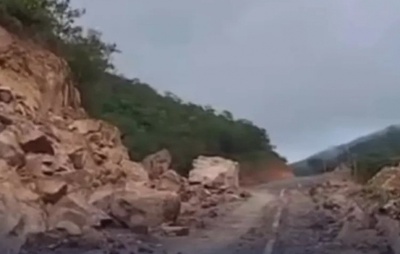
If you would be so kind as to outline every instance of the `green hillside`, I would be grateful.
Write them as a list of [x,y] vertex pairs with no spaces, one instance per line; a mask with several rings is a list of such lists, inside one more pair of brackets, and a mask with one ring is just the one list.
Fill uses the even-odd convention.
[[351,142],[334,147],[323,151],[309,157],[304,160],[292,164],[294,170],[297,175],[308,175],[317,174],[335,169],[339,164],[345,164],[352,168],[354,174],[359,180],[363,181],[367,180],[378,172],[383,166],[396,165],[400,162],[400,126],[394,125],[382,130],[360,138],[356,139]]

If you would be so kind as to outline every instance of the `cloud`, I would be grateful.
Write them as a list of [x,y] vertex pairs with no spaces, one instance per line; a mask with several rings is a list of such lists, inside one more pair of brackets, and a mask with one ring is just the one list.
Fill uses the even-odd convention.
[[116,1],[102,0],[72,0],[74,6],[87,8],[87,15],[80,21],[85,25],[101,30],[106,40],[116,42],[123,53],[115,58],[120,71],[128,76],[136,76],[162,91],[169,90],[186,100],[212,105],[219,109],[228,109],[237,116],[249,119],[266,128],[279,151],[293,161],[325,147],[340,143],[393,123],[399,123],[400,116],[398,95],[400,91],[400,73],[398,69],[400,62],[400,36],[396,29],[400,24],[400,2],[396,0],[379,1],[373,0],[337,0],[333,1],[261,0],[214,0],[193,1],[181,0],[159,1],[120,0]]

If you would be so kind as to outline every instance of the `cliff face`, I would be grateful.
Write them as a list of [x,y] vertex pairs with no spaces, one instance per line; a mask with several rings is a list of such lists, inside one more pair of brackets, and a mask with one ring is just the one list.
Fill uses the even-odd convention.
[[21,246],[27,237],[33,234],[55,230],[61,230],[70,235],[79,235],[106,221],[116,221],[130,227],[158,225],[163,222],[174,220],[179,213],[180,203],[178,193],[151,189],[147,171],[138,163],[130,161],[126,149],[122,145],[118,129],[104,122],[88,118],[80,104],[79,94],[73,85],[67,63],[53,54],[29,42],[19,40],[0,27],[0,163],[1,167],[0,182],[0,203],[1,225],[0,236],[2,253]]
[[0,82],[1,86],[11,88],[17,100],[16,104],[18,110],[24,115],[36,116],[38,114],[44,115],[49,111],[55,114],[61,115],[63,109],[69,109],[78,110],[80,106],[79,94],[72,84],[70,77],[70,73],[66,62],[48,51],[43,50],[39,47],[31,43],[20,41],[4,29],[0,27]]

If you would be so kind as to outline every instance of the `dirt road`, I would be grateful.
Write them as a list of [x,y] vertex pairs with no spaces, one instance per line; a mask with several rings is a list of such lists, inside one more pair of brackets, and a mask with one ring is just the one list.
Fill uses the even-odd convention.
[[285,192],[288,190],[299,188],[299,186],[311,185],[320,181],[320,177],[306,178],[292,180],[286,180],[269,184],[262,185],[255,188],[251,189],[252,197],[247,201],[218,221],[206,230],[183,238],[165,239],[163,244],[165,245],[169,253],[180,253],[184,254],[188,253],[209,254],[231,254],[235,253],[242,254],[271,254],[276,244],[276,235],[278,230],[285,204],[286,197]]
[[[192,235],[185,238],[167,240],[164,244],[170,253],[225,254],[331,254],[335,253],[352,254],[364,253],[371,254],[384,254],[395,253],[390,250],[387,242],[382,235],[373,225],[364,227],[354,226],[356,218],[349,223],[345,220],[348,212],[353,210],[346,207],[354,203],[341,192],[346,188],[339,187],[333,188],[335,192],[330,193],[327,197],[321,196],[319,201],[308,193],[311,188],[318,185],[325,181],[332,179],[331,175],[314,177],[300,178],[263,185],[252,190],[253,197],[219,221],[212,227],[196,235]],[[327,206],[330,196],[341,199],[336,205],[341,207],[338,211],[334,206]]]

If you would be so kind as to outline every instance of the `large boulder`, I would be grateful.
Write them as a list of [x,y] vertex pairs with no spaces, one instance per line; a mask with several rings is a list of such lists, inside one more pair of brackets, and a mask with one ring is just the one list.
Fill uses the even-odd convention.
[[157,191],[140,184],[135,183],[131,183],[123,188],[116,189],[110,186],[108,186],[101,188],[94,192],[90,198],[90,203],[109,213],[112,217],[117,219],[121,223],[133,229],[141,226],[152,227],[160,225],[165,222],[175,221],[180,212],[180,198],[176,193],[164,191]]
[[239,188],[239,164],[233,161],[219,157],[209,157],[199,156],[193,163],[193,168],[189,174],[189,182],[192,184],[201,184],[207,187],[214,188],[222,188],[220,187],[235,189]]
[[112,220],[104,211],[88,203],[88,195],[84,192],[76,191],[78,192],[71,193],[65,196],[52,206],[48,206],[47,211],[49,215],[48,222],[49,230],[63,230],[70,235],[79,235],[88,228],[95,227],[101,227],[101,226],[111,222]]
[[22,246],[26,238],[30,234],[34,234],[44,232],[46,229],[45,214],[37,201],[37,196],[32,192],[25,188],[16,181],[11,181],[14,183],[4,183],[0,184],[0,253],[18,253],[19,248]]
[[156,153],[147,156],[142,162],[142,163],[144,167],[148,172],[151,179],[155,179],[157,178],[165,172],[170,169],[170,164],[171,166],[172,159],[171,155],[169,151],[165,149],[163,149]]

